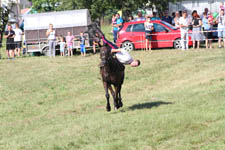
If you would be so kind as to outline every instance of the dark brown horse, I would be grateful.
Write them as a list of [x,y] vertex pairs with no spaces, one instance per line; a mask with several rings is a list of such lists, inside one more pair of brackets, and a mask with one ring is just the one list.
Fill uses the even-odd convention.
[[125,66],[121,63],[112,55],[111,51],[112,47],[111,43],[106,40],[102,31],[98,28],[96,24],[93,24],[89,26],[88,32],[91,39],[95,42],[99,44],[100,48],[100,57],[101,61],[99,67],[100,65],[100,74],[101,74],[104,87],[105,91],[105,94],[107,102],[106,109],[107,111],[111,111],[111,108],[109,98],[110,100],[109,89],[110,91],[114,101],[114,109],[118,109],[123,106],[121,95],[121,90],[124,79],[124,74]]

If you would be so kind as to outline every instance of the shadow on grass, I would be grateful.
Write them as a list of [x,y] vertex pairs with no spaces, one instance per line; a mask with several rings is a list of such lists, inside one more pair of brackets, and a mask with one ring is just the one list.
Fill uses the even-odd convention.
[[171,102],[157,101],[155,102],[148,102],[139,104],[135,104],[135,105],[129,107],[128,109],[130,110],[145,109],[151,109],[153,107],[159,107],[160,105],[164,105],[175,104]]

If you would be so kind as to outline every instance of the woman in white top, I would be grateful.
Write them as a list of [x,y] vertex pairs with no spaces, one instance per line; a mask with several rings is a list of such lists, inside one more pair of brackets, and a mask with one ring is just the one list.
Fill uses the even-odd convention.
[[16,28],[14,29],[15,35],[14,39],[15,47],[15,53],[17,56],[21,56],[20,55],[22,44],[22,37],[23,33],[21,29],[20,30],[19,25],[20,24],[16,23]]
[[146,52],[147,50],[151,51],[151,46],[152,34],[151,36],[153,29],[154,31],[154,28],[153,23],[149,22],[151,21],[151,19],[149,15],[146,19],[145,24],[144,22],[145,31],[146,45]]
[[48,36],[49,46],[49,54],[50,58],[51,56],[55,57],[55,51],[56,37],[56,32],[57,31],[53,30],[53,24],[49,24],[49,28],[46,33],[47,38]]
[[179,22],[180,16],[180,15],[178,11],[175,13],[175,17],[174,20],[175,26],[176,28],[180,28]]

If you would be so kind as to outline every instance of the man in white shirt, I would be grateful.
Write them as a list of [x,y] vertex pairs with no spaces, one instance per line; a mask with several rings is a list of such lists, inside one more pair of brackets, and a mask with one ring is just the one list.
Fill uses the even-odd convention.
[[[223,8],[220,12],[220,13],[217,17],[216,19],[218,24],[218,33],[219,41],[218,39],[219,44],[219,48],[221,48],[221,42],[222,38],[225,38],[225,18],[224,11]],[[224,41],[224,48],[225,46],[225,39]]]
[[187,16],[187,11],[184,11],[181,18],[179,20],[180,29],[181,33],[181,42],[182,50],[188,50],[189,37],[188,33],[189,27],[188,29],[189,24],[189,20]]
[[121,48],[122,49],[112,49],[111,52],[113,53],[117,53],[115,54],[117,59],[123,64],[127,65],[128,64],[132,67],[136,67],[140,65],[140,60],[134,60],[129,53],[125,50]]
[[14,39],[15,45],[15,53],[17,56],[21,56],[20,55],[22,44],[22,37],[23,33],[21,29],[20,30],[19,25],[20,24],[16,23],[16,28],[14,29],[15,35]]

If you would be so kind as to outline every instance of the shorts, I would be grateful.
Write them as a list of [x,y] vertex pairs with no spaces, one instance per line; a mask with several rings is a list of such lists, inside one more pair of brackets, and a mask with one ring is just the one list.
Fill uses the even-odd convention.
[[224,37],[225,39],[225,29],[223,28],[218,28],[218,36],[219,38]]
[[145,31],[145,38],[149,40],[152,40],[152,35],[149,34],[152,34],[152,31]]
[[22,41],[15,41],[15,48],[21,48],[22,46]]
[[213,32],[209,29],[210,30],[204,30],[204,35],[206,39],[212,39],[213,38],[212,33]]
[[67,45],[69,46],[66,48],[71,49],[74,47],[72,45]]
[[85,53],[86,52],[85,45],[82,45],[81,43],[80,48],[81,53]]
[[15,48],[15,44],[13,43],[6,43],[6,50],[14,50]]
[[64,53],[65,49],[64,51],[64,48],[60,48],[60,52],[63,53]]

